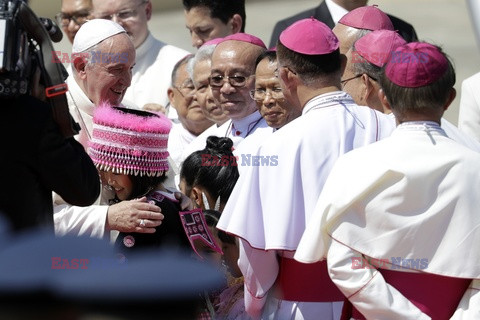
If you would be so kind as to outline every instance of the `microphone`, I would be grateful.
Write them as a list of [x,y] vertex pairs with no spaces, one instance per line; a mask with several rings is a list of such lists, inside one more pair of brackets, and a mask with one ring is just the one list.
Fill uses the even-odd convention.
[[61,30],[57,25],[57,24],[50,19],[46,18],[41,18],[40,16],[40,20],[49,34],[52,41],[55,42],[59,42],[63,39],[63,34]]

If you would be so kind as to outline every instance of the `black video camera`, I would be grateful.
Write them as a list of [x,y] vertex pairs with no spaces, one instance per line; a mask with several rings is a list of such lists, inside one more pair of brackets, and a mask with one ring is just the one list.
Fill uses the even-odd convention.
[[0,99],[13,99],[22,95],[30,95],[32,78],[35,71],[40,68],[41,74],[41,82],[45,89],[46,100],[52,107],[53,115],[64,137],[70,137],[78,133],[78,124],[74,123],[69,113],[67,100],[65,94],[68,88],[64,81],[66,72],[62,64],[52,62],[51,55],[54,51],[52,40],[56,42],[60,41],[62,37],[61,31],[52,20],[44,18],[38,18],[23,0],[0,0]]

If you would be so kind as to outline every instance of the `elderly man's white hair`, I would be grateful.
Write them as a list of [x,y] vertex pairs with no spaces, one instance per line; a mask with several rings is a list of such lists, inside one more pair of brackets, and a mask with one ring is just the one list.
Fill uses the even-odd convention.
[[188,63],[186,68],[189,75],[192,80],[193,78],[193,71],[196,64],[203,61],[207,60],[211,60],[214,51],[216,46],[216,44],[213,44],[209,45],[204,45],[199,48],[193,59],[191,59]]

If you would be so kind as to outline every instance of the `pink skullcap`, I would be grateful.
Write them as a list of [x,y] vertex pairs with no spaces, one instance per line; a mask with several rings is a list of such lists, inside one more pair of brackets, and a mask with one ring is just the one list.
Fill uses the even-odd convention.
[[414,88],[425,86],[434,82],[444,75],[448,68],[448,61],[444,54],[435,46],[427,43],[413,42],[399,47],[393,52],[391,60],[387,64],[385,70],[386,76],[394,83],[401,87]]
[[224,38],[216,38],[209,40],[202,44],[202,46],[212,45],[216,45],[224,40]]
[[369,33],[358,40],[354,45],[356,51],[352,52],[352,62],[354,63],[355,58],[353,55],[356,53],[362,57],[368,62],[381,68],[390,60],[393,51],[398,47],[407,43],[397,32],[388,30],[378,30]]
[[245,33],[237,33],[224,37],[222,42],[230,40],[234,40],[253,44],[261,47],[266,49],[266,46],[263,41],[259,38],[253,35]]
[[92,139],[89,145],[89,154],[98,169],[112,172],[118,174],[148,176],[159,176],[168,170],[168,163],[167,158],[169,154],[167,150],[168,135],[171,128],[171,122],[164,115],[138,110],[115,107],[104,104],[96,108],[93,119],[93,132]]
[[336,37],[328,26],[312,17],[310,18],[300,20],[291,25],[282,32],[279,39],[282,44],[289,49],[295,52],[307,55],[317,55],[328,54],[338,49],[339,45],[338,39]]
[[353,10],[344,15],[338,22],[344,25],[358,29],[365,29],[374,31],[377,30],[394,30],[393,24],[388,16],[382,11],[375,6],[364,6]]

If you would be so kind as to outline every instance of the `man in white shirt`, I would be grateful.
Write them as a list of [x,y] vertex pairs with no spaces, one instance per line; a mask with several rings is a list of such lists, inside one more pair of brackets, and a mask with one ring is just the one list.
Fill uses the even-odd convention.
[[279,158],[276,163],[253,165],[245,167],[225,208],[217,227],[239,237],[241,246],[239,264],[245,279],[245,292],[246,310],[254,318],[303,319],[340,319],[343,296],[329,279],[325,263],[311,266],[294,262],[293,256],[327,176],[339,156],[355,148],[372,143],[390,134],[394,127],[387,116],[365,107],[356,105],[349,95],[339,90],[340,78],[344,64],[340,54],[338,40],[327,25],[311,18],[298,21],[283,32],[277,46],[278,75],[285,98],[303,114],[265,139],[254,156],[261,160],[271,156]]
[[476,194],[480,186],[480,155],[449,138],[440,126],[441,117],[455,97],[455,72],[451,63],[439,48],[427,43],[410,43],[397,48],[398,60],[394,58],[388,62],[379,80],[382,87],[381,102],[394,113],[398,126],[391,136],[377,143],[352,151],[339,159],[331,171],[294,258],[307,264],[326,258],[330,277],[351,303],[341,316],[346,319],[475,319],[480,313],[480,253],[479,246],[480,228],[479,201]]
[[[257,57],[266,50],[264,43],[258,37],[243,33],[237,33],[226,37],[215,47],[212,58],[209,82],[214,98],[223,112],[230,119],[222,125],[212,131],[208,130],[211,135],[230,138],[233,142],[235,149],[247,136],[256,135],[261,135],[266,132],[271,133],[271,129],[258,111],[255,102],[250,96],[250,90],[254,89],[255,62]],[[207,136],[202,135],[191,143],[188,149],[189,153],[205,148]],[[190,154],[184,154],[185,158]]]
[[[125,95],[125,99],[133,102],[141,108],[148,104],[154,103],[166,107],[168,102],[167,91],[171,84],[171,75],[174,65],[182,58],[188,54],[187,51],[165,43],[154,38],[148,29],[148,22],[151,18],[152,14],[152,4],[150,0],[93,0],[93,13],[94,17],[112,20],[120,24],[131,38],[135,47],[136,53],[136,62],[133,70],[132,83]],[[177,119],[175,111],[167,108],[167,115],[172,119]]]
[[189,74],[186,69],[189,62],[194,56],[190,55],[180,60],[176,65],[172,73],[172,87],[168,88],[168,93],[170,104],[177,112],[180,123],[174,123],[169,134],[168,143],[168,152],[178,168],[180,167],[182,160],[181,158],[184,150],[193,140],[213,124],[210,120],[206,118],[197,100],[195,88]]

